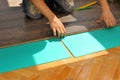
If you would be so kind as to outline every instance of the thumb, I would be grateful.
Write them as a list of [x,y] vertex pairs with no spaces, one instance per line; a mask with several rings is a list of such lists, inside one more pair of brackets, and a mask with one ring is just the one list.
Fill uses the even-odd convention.
[[103,18],[101,16],[100,19],[96,20],[96,21],[99,25],[103,20]]

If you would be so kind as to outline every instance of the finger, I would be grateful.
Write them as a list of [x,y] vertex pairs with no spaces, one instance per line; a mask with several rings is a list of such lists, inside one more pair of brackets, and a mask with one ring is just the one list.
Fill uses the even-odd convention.
[[60,37],[61,33],[60,29],[58,27],[57,32],[57,36]]
[[110,25],[109,21],[105,21],[107,28],[111,27],[111,23]]
[[64,26],[60,26],[58,29],[59,33],[59,37],[63,37],[65,33],[66,30],[65,30]]
[[110,24],[112,28],[115,24],[114,22],[115,21],[111,20],[111,24]]
[[107,28],[110,28],[112,25],[111,21],[109,19],[107,22],[106,20]]
[[96,20],[96,21],[99,25],[101,22],[100,20]]
[[67,28],[63,27],[64,35],[65,37],[66,33],[66,29]]
[[115,25],[115,21],[114,20],[110,20],[109,23],[109,27],[113,27]]
[[116,25],[116,22],[115,18],[110,18],[109,21],[110,19],[109,23],[111,27],[112,27]]
[[112,21],[112,26],[115,26],[116,24],[116,20],[114,18]]
[[61,37],[65,36],[66,31],[64,27],[63,27],[59,30],[61,30]]
[[53,28],[53,35],[56,36],[56,30],[57,29]]
[[108,28],[112,25],[110,25],[110,20],[109,19],[105,19],[104,21],[106,25],[107,29]]
[[64,36],[66,34],[66,30],[63,26]]
[[98,24],[102,22],[103,20],[101,16],[100,19],[96,20],[96,21]]

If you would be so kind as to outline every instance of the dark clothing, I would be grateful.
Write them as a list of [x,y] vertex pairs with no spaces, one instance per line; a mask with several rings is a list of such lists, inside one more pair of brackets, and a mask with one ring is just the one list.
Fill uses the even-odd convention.
[[[48,7],[55,13],[68,14],[72,12],[73,10],[74,3],[73,0],[44,0]],[[23,0],[23,4],[22,2],[23,6],[23,9],[27,17],[31,18],[32,19],[39,19],[41,16],[41,14],[37,9],[32,3],[30,0]]]

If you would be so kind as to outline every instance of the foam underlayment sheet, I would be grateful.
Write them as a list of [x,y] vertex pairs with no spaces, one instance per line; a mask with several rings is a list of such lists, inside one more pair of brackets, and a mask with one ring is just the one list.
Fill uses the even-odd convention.
[[36,65],[45,63],[53,61],[62,59],[67,58],[69,58],[70,57],[68,53],[64,47],[63,44],[62,45],[58,39],[48,39],[50,40],[45,40],[41,41],[33,42],[19,45],[5,48],[0,48],[0,73],[5,72],[6,72],[19,69],[22,68],[23,68]]
[[120,46],[120,26],[115,26],[117,27],[104,29],[92,31],[91,32],[87,32],[79,34],[71,35],[64,38],[62,40],[67,47],[75,57],[77,57],[92,53],[107,49],[115,47]]
[[[0,48],[0,73],[6,72],[19,69],[36,65],[45,63],[62,59],[68,58],[70,57],[66,49],[61,42],[57,39],[50,39],[48,40],[39,41],[23,44],[19,45],[5,48]],[[75,57],[77,57],[85,55],[96,52],[107,49],[112,48],[118,46],[120,46],[120,26],[117,26],[117,27],[106,29],[97,30],[89,32],[82,33],[68,36],[62,39],[62,40],[67,48],[68,48]]]

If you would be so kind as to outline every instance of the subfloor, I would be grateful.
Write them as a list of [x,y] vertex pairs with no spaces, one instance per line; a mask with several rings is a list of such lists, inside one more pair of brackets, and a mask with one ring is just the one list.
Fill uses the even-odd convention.
[[[120,80],[120,46],[115,48],[99,52],[89,55],[84,56],[77,58],[75,58],[71,56],[71,58],[53,62],[41,65],[31,67],[19,70],[6,73],[2,74],[0,74],[0,80]],[[19,5],[21,2],[21,0],[0,0],[0,47],[4,47],[27,42],[32,41],[49,38],[49,37],[53,37],[51,29],[49,28],[48,21],[43,17],[42,19],[38,20],[33,20],[27,19],[22,11],[22,9]],[[74,13],[69,16],[73,16],[71,21],[64,22],[64,24],[67,30],[67,35],[71,34],[78,33],[105,27],[105,23],[99,24],[98,24],[94,21],[99,18],[100,14],[100,7],[97,3],[92,9],[74,12]],[[111,8],[117,20],[119,26],[120,22],[120,9],[119,11],[120,6],[115,3],[111,3]],[[89,2],[93,0],[75,0],[76,4],[75,7],[77,7],[84,4]]]

